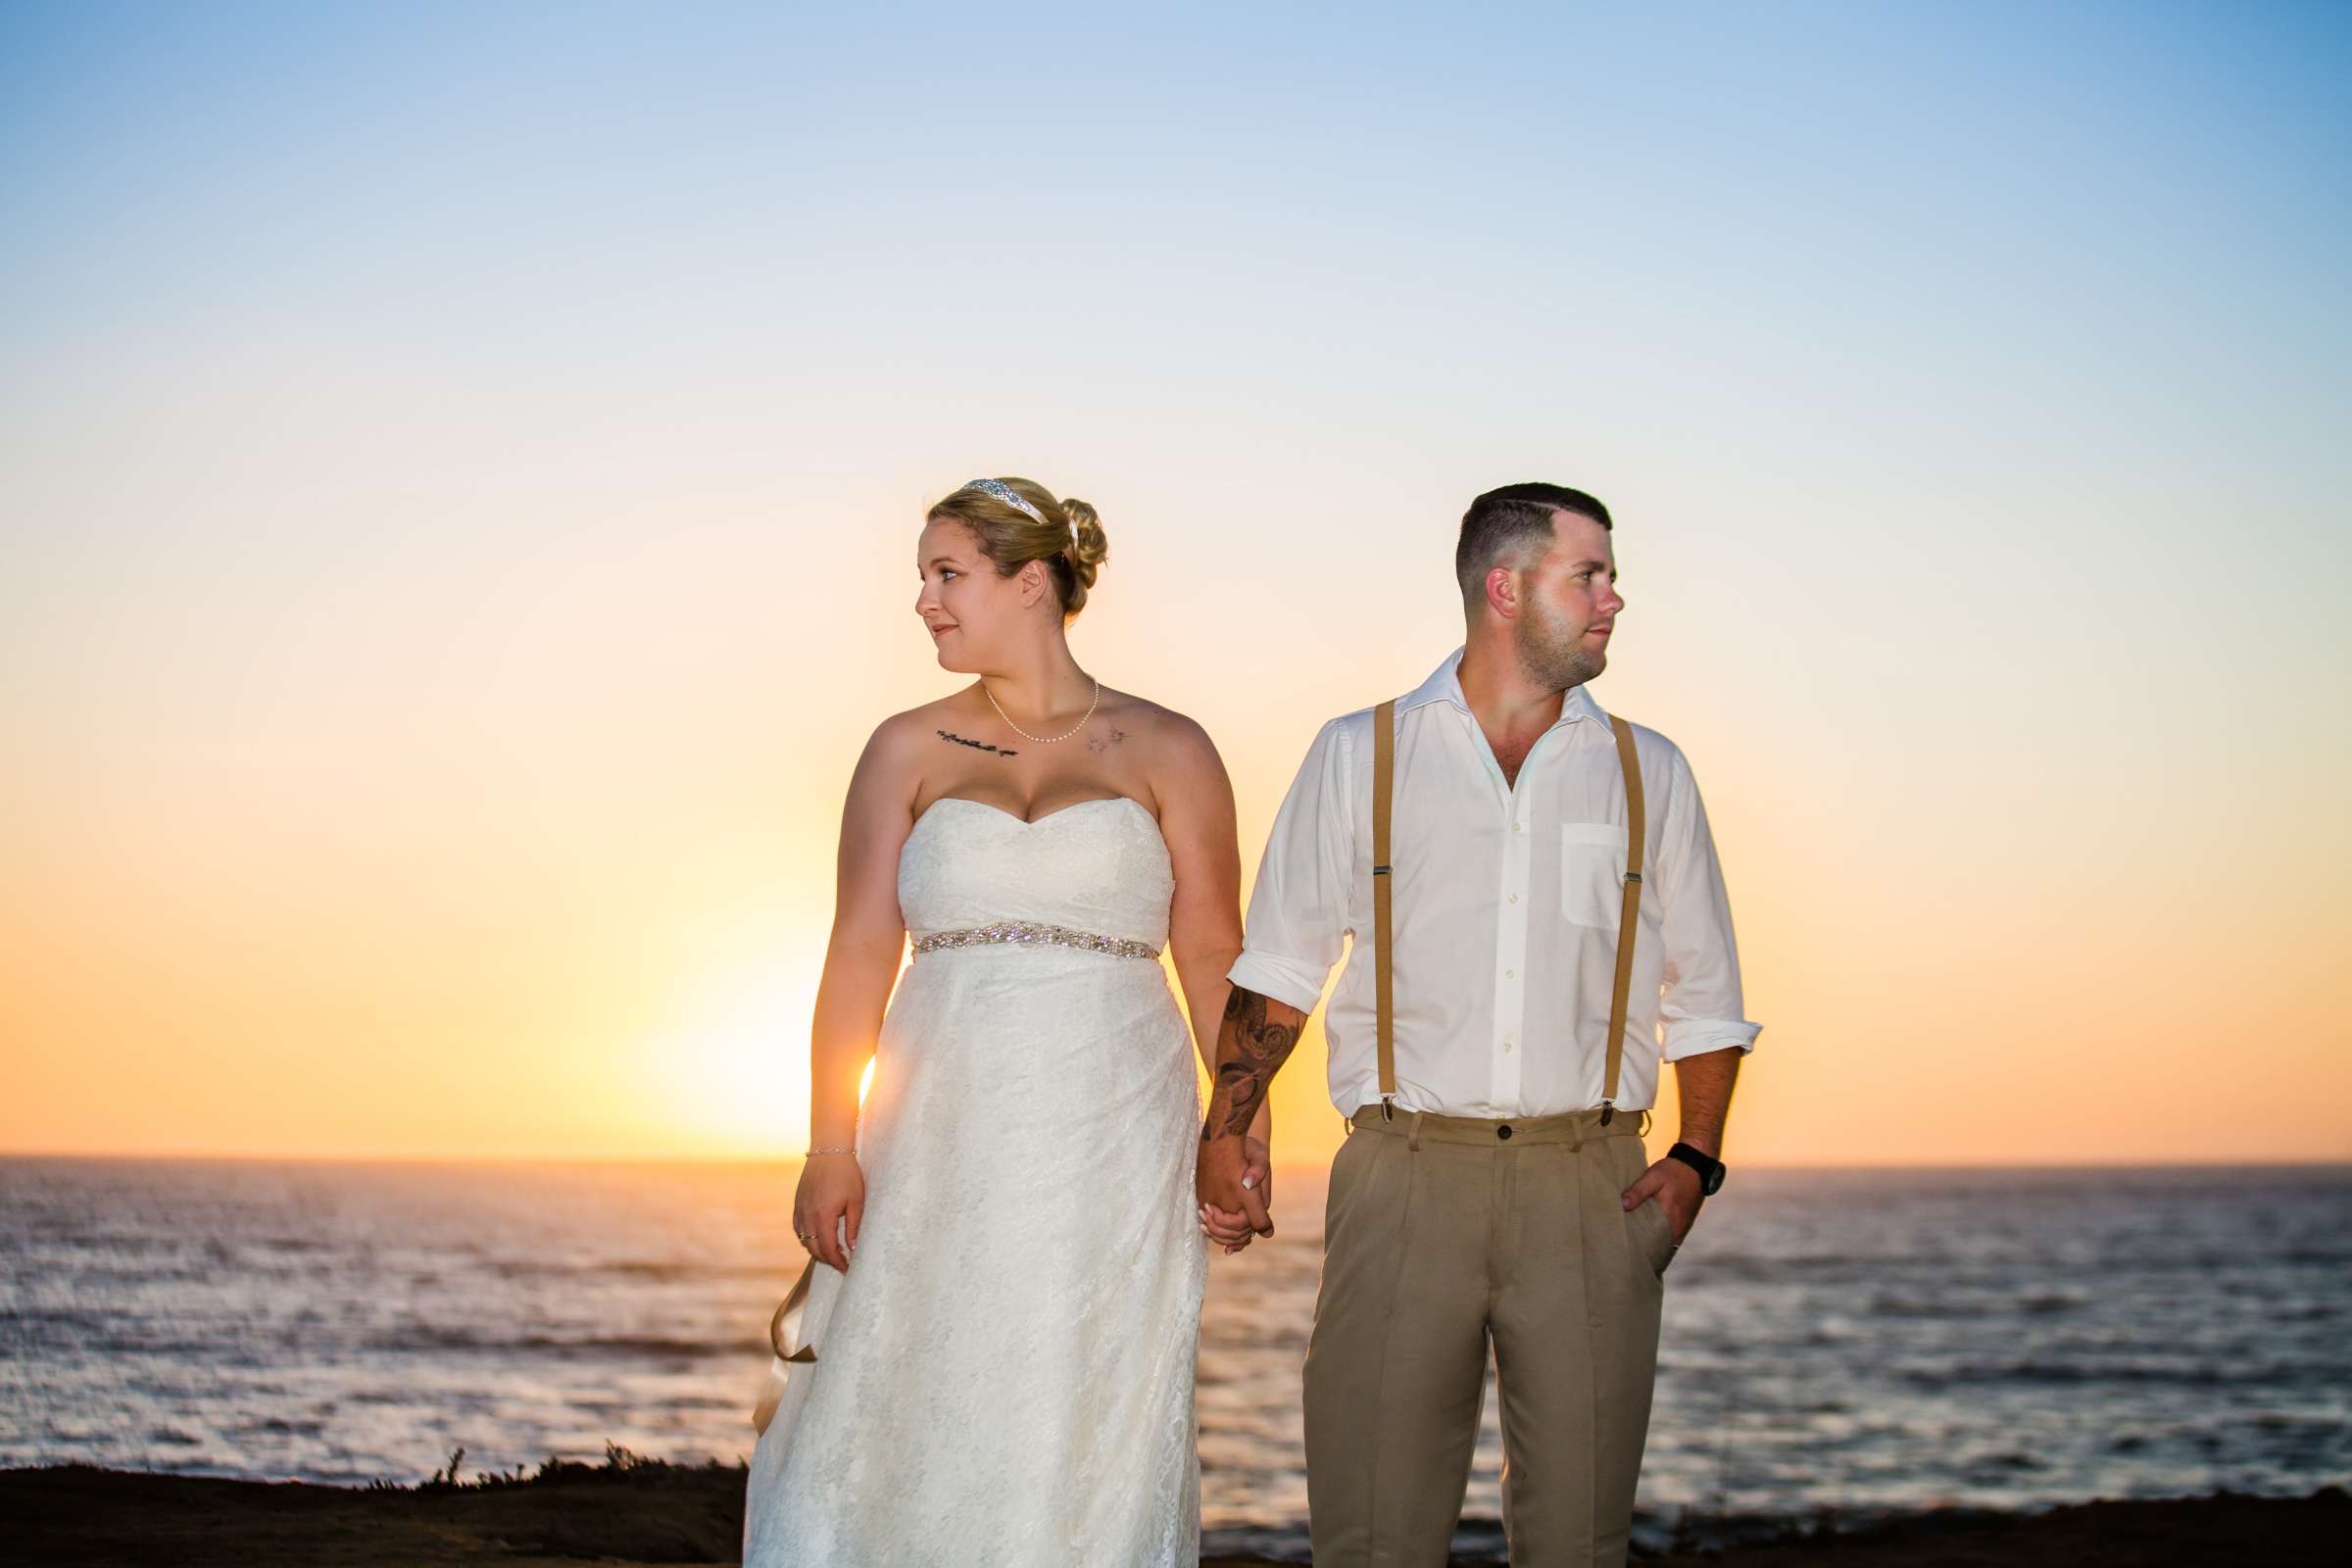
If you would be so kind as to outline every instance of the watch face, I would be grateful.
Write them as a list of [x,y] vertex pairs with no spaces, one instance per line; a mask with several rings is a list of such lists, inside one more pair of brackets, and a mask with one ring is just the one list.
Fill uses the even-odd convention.
[[1719,1163],[1702,1178],[1702,1191],[1705,1196],[1712,1196],[1720,1190],[1725,1176],[1725,1167]]

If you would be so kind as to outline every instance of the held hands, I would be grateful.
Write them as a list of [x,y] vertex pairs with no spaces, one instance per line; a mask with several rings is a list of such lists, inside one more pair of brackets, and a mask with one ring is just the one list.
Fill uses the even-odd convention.
[[845,1273],[856,1244],[865,1197],[862,1171],[852,1153],[811,1154],[804,1166],[794,1204],[794,1229],[803,1246],[818,1259]]
[[[1247,1247],[1262,1221],[1265,1233],[1270,1235],[1271,1174],[1270,1155],[1265,1141],[1254,1132],[1243,1139],[1220,1138],[1213,1143],[1239,1147],[1241,1166],[1233,1181],[1231,1209],[1206,1197],[1209,1187],[1197,1171],[1197,1195],[1202,1198],[1200,1214],[1203,1234],[1231,1254]],[[1204,1168],[1209,1160],[1212,1144],[1203,1143],[1200,1157]],[[1253,1199],[1258,1206],[1254,1220],[1247,1206]]]
[[1203,1233],[1231,1253],[1246,1248],[1255,1235],[1272,1235],[1271,1206],[1271,1164],[1267,1142],[1268,1123],[1262,1111],[1247,1136],[1219,1135],[1202,1141],[1196,1170],[1196,1188]]
[[1678,1159],[1662,1158],[1654,1162],[1622,1196],[1621,1206],[1629,1212],[1650,1198],[1656,1198],[1670,1221],[1672,1240],[1678,1248],[1688,1235],[1703,1200],[1699,1173]]

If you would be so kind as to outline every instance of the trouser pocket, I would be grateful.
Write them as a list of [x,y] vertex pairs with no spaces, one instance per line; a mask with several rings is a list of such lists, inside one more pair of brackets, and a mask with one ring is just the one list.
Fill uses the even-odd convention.
[[1637,1224],[1642,1253],[1654,1276],[1662,1278],[1680,1247],[1673,1239],[1671,1220],[1659,1199],[1652,1197],[1637,1206],[1630,1216]]
[[[1636,1249],[1649,1268],[1653,1278],[1661,1280],[1678,1250],[1671,1221],[1660,1199],[1653,1195],[1625,1213]],[[1615,1140],[1620,1150],[1618,1164],[1622,1188],[1631,1188],[1647,1169],[1645,1146],[1638,1137]]]

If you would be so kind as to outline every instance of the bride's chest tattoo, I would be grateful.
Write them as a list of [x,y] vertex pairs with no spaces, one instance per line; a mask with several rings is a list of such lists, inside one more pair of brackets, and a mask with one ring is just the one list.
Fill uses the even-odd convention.
[[1000,747],[994,744],[965,738],[944,729],[938,729],[935,733],[942,739],[955,744],[1008,759],[1018,755],[1016,751]]

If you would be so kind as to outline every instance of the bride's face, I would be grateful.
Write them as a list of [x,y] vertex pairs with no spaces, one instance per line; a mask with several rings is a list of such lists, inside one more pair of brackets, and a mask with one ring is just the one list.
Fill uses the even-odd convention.
[[917,564],[921,586],[914,608],[931,635],[941,667],[955,672],[975,673],[990,667],[993,654],[1023,612],[1025,570],[1004,578],[982,554],[970,529],[958,521],[943,518],[926,523],[918,542]]

